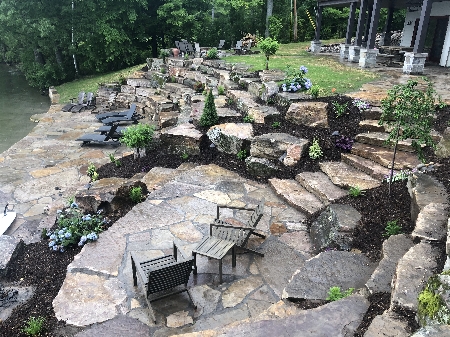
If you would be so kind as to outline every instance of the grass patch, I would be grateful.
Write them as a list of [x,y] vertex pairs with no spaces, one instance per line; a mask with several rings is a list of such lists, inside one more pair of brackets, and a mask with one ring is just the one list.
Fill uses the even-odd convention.
[[56,87],[57,92],[60,94],[60,103],[65,103],[69,102],[71,98],[77,97],[79,92],[83,91],[86,92],[94,92],[95,94],[98,89],[100,83],[110,83],[119,82],[124,79],[131,77],[132,74],[141,69],[145,66],[145,64],[141,64],[135,66],[123,69],[119,71],[98,75],[87,76],[73,81],[62,84]]
[[[320,85],[324,91],[324,95],[329,95],[336,93],[342,94],[354,91],[360,88],[363,84],[374,80],[379,77],[376,73],[348,67],[340,63],[336,57],[324,55],[316,55],[306,51],[311,42],[296,43],[282,44],[277,53],[270,58],[270,69],[274,69],[285,70],[288,65],[296,69],[302,65],[308,67],[308,72],[306,76],[311,79],[313,85]],[[251,70],[262,70],[265,66],[265,55],[263,53],[258,54],[235,56],[231,56],[224,58],[227,62],[234,63],[245,63],[251,66]],[[343,42],[340,40],[330,40],[328,41],[323,41],[325,44]]]

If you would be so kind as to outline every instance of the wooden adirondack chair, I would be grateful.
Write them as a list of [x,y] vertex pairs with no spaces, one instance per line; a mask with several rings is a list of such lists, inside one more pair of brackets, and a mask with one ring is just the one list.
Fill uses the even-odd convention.
[[[149,317],[156,325],[156,320],[154,312],[151,306],[152,302],[186,291],[195,309],[198,309],[194,303],[187,287],[190,275],[193,270],[193,257],[187,258],[174,242],[173,249],[173,255],[169,255],[145,261],[142,260],[138,251],[131,253],[131,257],[133,276],[133,284],[137,287],[137,274],[139,278],[146,294],[146,299],[149,311]],[[179,286],[184,286],[184,288],[155,298],[149,299],[150,295],[160,292],[170,290]],[[183,260],[178,260],[177,255],[178,250],[183,257]]]

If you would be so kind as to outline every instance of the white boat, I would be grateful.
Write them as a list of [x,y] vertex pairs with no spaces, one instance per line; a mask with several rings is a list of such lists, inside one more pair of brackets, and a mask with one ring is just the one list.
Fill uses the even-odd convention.
[[0,214],[0,235],[4,235],[3,234],[9,227],[16,217],[16,212],[12,212],[8,211],[7,210],[8,205],[6,205],[4,212]]

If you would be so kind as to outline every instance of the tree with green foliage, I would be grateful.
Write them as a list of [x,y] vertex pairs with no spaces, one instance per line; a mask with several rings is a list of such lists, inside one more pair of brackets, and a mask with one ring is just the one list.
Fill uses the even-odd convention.
[[258,46],[265,55],[266,59],[266,64],[265,69],[269,71],[269,57],[273,55],[278,51],[279,47],[279,45],[277,41],[273,39],[269,37],[258,41]]
[[394,147],[389,184],[389,195],[392,181],[397,147],[399,140],[412,139],[412,146],[417,152],[420,160],[424,161],[422,146],[435,146],[431,133],[432,126],[436,108],[436,99],[441,102],[440,98],[436,93],[431,82],[423,77],[427,90],[423,91],[418,88],[418,81],[410,80],[405,84],[395,85],[392,89],[388,90],[388,94],[386,98],[382,100],[382,113],[379,121],[379,125],[388,125],[391,130],[386,143],[394,143]]
[[135,157],[140,158],[142,150],[146,151],[145,150],[151,143],[153,139],[154,127],[148,124],[139,123],[139,124],[128,127],[122,132],[122,136],[119,141],[124,144],[128,147],[135,149]]
[[211,90],[209,90],[208,94],[205,101],[205,105],[203,111],[203,112],[199,121],[199,124],[204,127],[209,127],[217,124],[219,120],[219,117],[218,117],[213,95]]

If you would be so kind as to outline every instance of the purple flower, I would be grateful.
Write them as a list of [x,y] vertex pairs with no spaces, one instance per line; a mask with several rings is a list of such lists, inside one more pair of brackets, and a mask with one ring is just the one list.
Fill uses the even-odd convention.
[[308,70],[306,67],[302,65],[300,68],[300,71],[304,74],[305,74],[309,71]]

